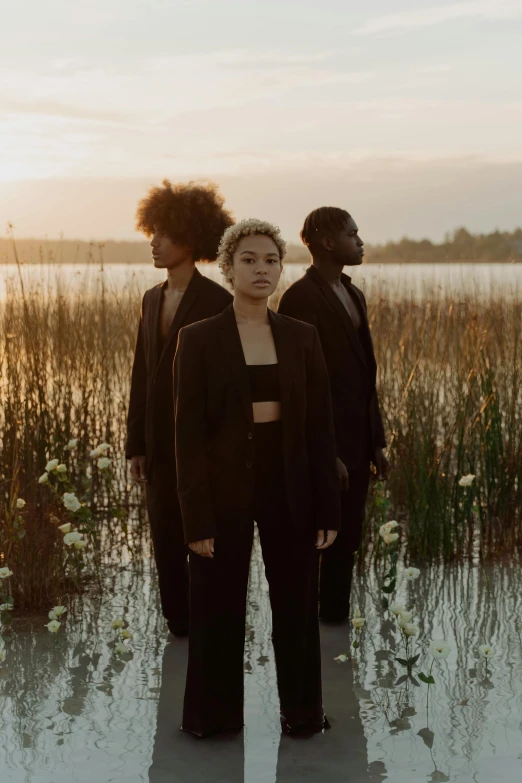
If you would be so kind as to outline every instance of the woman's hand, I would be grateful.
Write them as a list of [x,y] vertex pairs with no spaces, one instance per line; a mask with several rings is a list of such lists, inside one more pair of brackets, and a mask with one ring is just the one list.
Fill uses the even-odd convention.
[[326,530],[326,540],[325,537],[325,530],[319,530],[317,536],[316,548],[319,550],[323,550],[331,546],[334,542],[337,536],[338,531],[334,530]]
[[188,544],[189,548],[196,554],[202,557],[213,558],[214,548],[214,538],[213,538],[203,540],[194,542]]

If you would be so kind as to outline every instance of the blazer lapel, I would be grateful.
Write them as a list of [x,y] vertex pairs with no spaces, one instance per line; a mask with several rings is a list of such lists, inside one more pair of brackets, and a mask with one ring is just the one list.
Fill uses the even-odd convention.
[[251,398],[249,378],[242,346],[232,304],[230,304],[223,312],[219,318],[219,338],[226,362],[239,394],[244,412],[249,424],[253,429],[253,414]]
[[151,367],[156,369],[158,362],[158,336],[159,320],[163,291],[166,283],[156,286],[152,291],[150,304],[147,316],[147,326],[149,346],[149,354],[152,358]]
[[[176,339],[177,334],[182,325],[184,320],[197,298],[203,276],[196,268],[194,273],[180,302],[174,318],[172,322],[159,359],[159,363],[166,353],[173,340]],[[156,317],[156,346],[157,344],[157,339],[159,323],[159,307],[161,304],[161,297],[160,297],[157,316]]]
[[275,345],[278,362],[278,370],[280,385],[282,417],[284,422],[289,419],[290,404],[293,382],[293,377],[292,369],[295,363],[295,358],[296,354],[295,347],[288,338],[288,324],[283,317],[268,308],[268,313]]
[[351,343],[352,347],[364,366],[366,367],[367,365],[364,349],[360,341],[352,320],[341,301],[328,283],[316,269],[312,266],[308,271],[315,283],[319,285],[322,294],[330,309],[336,312],[340,319]]

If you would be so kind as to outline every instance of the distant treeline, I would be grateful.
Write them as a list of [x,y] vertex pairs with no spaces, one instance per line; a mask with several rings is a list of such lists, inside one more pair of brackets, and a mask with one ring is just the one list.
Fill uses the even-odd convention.
[[[499,262],[522,261],[522,227],[510,232],[495,231],[489,234],[471,234],[464,227],[446,235],[442,243],[434,243],[426,239],[418,241],[404,238],[397,242],[389,242],[383,245],[366,245],[366,263],[434,263],[457,262]],[[80,240],[52,240],[22,239],[16,241],[16,252],[20,261],[24,263],[108,263],[138,264],[151,262],[150,244],[146,241],[123,241],[87,242]],[[290,243],[286,263],[307,263],[310,257],[305,246]],[[14,263],[15,251],[11,240],[0,239],[0,263]]]
[[522,261],[522,228],[517,228],[513,233],[496,231],[489,234],[472,234],[464,228],[460,228],[446,235],[445,240],[439,244],[434,243],[426,239],[419,241],[404,238],[398,242],[389,242],[383,245],[372,246],[368,248],[367,261],[377,263],[401,262],[409,263],[480,262],[497,262]]

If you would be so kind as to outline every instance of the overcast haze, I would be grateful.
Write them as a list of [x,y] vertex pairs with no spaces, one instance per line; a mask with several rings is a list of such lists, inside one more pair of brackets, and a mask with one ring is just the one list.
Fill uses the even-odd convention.
[[219,182],[236,217],[255,216],[277,221],[288,239],[295,241],[305,212],[326,202],[350,209],[370,242],[409,236],[441,239],[445,231],[462,224],[474,231],[513,228],[522,222],[522,0],[439,2],[393,0],[349,1],[150,0],[146,1],[94,0],[82,6],[56,0],[20,0],[4,9],[0,46],[0,221],[13,221],[18,236],[59,236],[83,238],[137,238],[133,226],[134,206],[147,187],[167,176],[173,180],[207,176]]

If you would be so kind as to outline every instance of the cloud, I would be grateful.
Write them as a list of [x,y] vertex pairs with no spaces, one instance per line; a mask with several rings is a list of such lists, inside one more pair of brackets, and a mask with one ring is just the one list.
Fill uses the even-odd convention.
[[460,2],[409,11],[399,12],[382,15],[371,19],[353,31],[357,35],[370,35],[386,32],[404,32],[463,19],[476,18],[487,20],[513,19],[522,17],[522,3],[518,0],[511,2],[498,2],[494,3],[489,0],[472,0],[468,2]]
[[0,113],[29,114],[75,120],[85,120],[113,124],[126,125],[139,119],[138,115],[127,114],[119,111],[101,110],[80,107],[70,104],[65,104],[49,101],[22,101],[0,95]]

